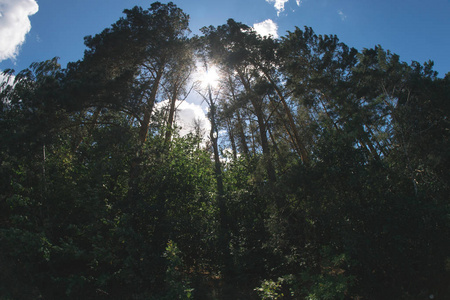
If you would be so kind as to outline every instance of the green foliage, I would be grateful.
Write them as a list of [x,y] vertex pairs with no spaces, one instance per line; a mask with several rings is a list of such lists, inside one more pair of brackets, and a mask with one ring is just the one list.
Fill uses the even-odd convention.
[[255,290],[258,294],[260,298],[265,300],[270,299],[279,299],[285,296],[281,293],[279,291],[283,282],[283,278],[279,278],[276,282],[272,280],[264,280],[261,285],[261,287],[255,288]]
[[[296,29],[280,39],[262,38],[245,25],[232,20],[221,26],[204,28],[204,37],[188,39],[188,16],[172,3],[155,3],[147,10],[137,7],[124,11],[126,16],[96,36],[86,38],[87,51],[83,60],[61,69],[56,59],[34,64],[15,75],[14,85],[3,82],[0,87],[0,299],[278,299],[421,299],[431,294],[441,298],[449,297],[450,226],[449,221],[449,114],[450,76],[438,79],[431,62],[407,64],[380,46],[359,52],[338,41],[336,36],[316,35],[311,28]],[[176,108],[171,107],[171,118],[153,113],[155,102],[168,98],[175,100],[186,92],[194,54],[199,54],[206,63],[215,64],[223,78],[215,98],[207,98],[211,107],[209,116],[214,123],[211,145],[204,146],[198,135],[179,136],[173,123]],[[13,79],[15,73],[9,69],[4,75]],[[224,158],[225,148],[233,150]]]
[[192,295],[193,289],[189,287],[189,283],[184,280],[182,272],[183,266],[182,261],[180,257],[180,251],[177,246],[173,241],[169,240],[167,244],[166,251],[164,254],[167,260],[166,282],[168,290],[164,297],[158,299],[192,299]]
[[350,263],[348,257],[344,254],[334,255],[329,247],[323,247],[321,252],[322,260],[321,270],[319,274],[308,274],[308,272],[303,273],[301,276],[302,283],[308,287],[303,290],[303,293],[307,295],[306,299],[310,300],[323,299],[346,299],[349,293],[350,288],[354,285],[355,280],[355,276],[347,274],[346,268],[347,270]]

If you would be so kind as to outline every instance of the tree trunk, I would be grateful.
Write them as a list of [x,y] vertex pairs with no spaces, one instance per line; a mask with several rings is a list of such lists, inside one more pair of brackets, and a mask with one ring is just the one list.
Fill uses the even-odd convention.
[[227,130],[228,134],[232,149],[232,154],[235,161],[237,158],[237,148],[234,134],[233,129],[231,123],[232,122],[228,119],[226,120],[227,126]]
[[165,145],[167,146],[171,139],[173,134],[173,127],[175,112],[175,106],[178,94],[178,89],[179,88],[175,87],[171,98],[170,101],[169,113],[168,118],[164,144]]
[[218,240],[219,248],[222,252],[220,255],[223,265],[223,275],[226,282],[230,276],[232,277],[231,273],[232,271],[232,264],[231,255],[229,247],[230,236],[229,233],[229,223],[225,200],[225,196],[219,151],[218,142],[218,132],[216,120],[216,107],[213,99],[212,98],[212,92],[210,87],[208,87],[208,98],[210,109],[209,115],[211,124],[210,137],[213,149],[215,175],[217,188],[217,199],[219,211],[219,229]]
[[143,146],[147,138],[150,122],[151,115],[154,105],[156,101],[156,97],[159,86],[159,84],[163,74],[164,67],[160,67],[156,76],[155,82],[153,84],[151,88],[151,92],[146,104],[146,107],[144,111],[144,117],[141,122],[141,126],[139,132],[139,143],[140,141],[139,149],[137,149],[136,155],[131,162],[129,184],[129,188],[127,197],[130,202],[135,202],[137,196],[138,186],[137,178],[138,178],[141,172],[140,167],[141,162],[143,153]]
[[[239,138],[239,141],[241,145],[241,150],[244,154],[247,160],[248,158],[249,160],[249,151],[245,136],[245,135],[242,124],[242,120],[238,109],[237,108],[236,113],[237,121],[237,125],[236,125]],[[234,103],[238,102],[237,101],[233,84],[232,83],[231,77],[230,76],[228,78],[228,82],[230,87],[231,95]]]
[[159,86],[163,73],[164,68],[162,65],[158,71],[156,75],[155,81],[152,86],[150,95],[147,100],[146,106],[144,110],[144,117],[141,123],[141,125],[139,133],[139,140],[142,146],[144,144],[147,138],[150,124],[150,120],[154,105],[156,101],[156,97]]
[[267,171],[269,180],[271,182],[275,182],[276,180],[276,176],[271,157],[271,152],[269,146],[267,135],[267,131],[264,117],[260,105],[255,103],[256,105],[255,109],[256,113],[257,120],[260,133],[261,142],[261,146],[263,151],[264,162],[266,166]]
[[249,83],[244,77],[242,73],[238,69],[238,74],[247,92],[250,96],[250,100],[254,108],[257,119],[259,130],[261,142],[261,146],[263,151],[264,163],[265,164],[268,176],[270,182],[275,182],[276,180],[275,170],[273,166],[271,158],[271,154],[267,137],[266,125],[263,113],[262,106],[263,99],[256,99],[256,96],[252,95],[252,91]]
[[239,136],[240,146],[241,144],[241,149],[247,159],[249,159],[250,158],[248,145],[247,144],[246,138],[242,123],[243,121],[240,115],[239,111],[236,112],[237,122],[237,128]]
[[309,156],[307,152],[306,148],[301,139],[295,124],[295,122],[290,109],[286,102],[285,98],[283,94],[279,88],[270,76],[269,76],[264,68],[260,68],[263,72],[266,78],[274,88],[282,104],[286,114],[288,118],[289,126],[291,128],[292,134],[291,138],[292,138],[294,144],[298,150],[302,161],[305,164],[309,164]]

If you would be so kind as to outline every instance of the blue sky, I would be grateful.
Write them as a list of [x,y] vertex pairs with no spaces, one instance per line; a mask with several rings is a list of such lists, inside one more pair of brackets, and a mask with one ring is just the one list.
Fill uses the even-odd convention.
[[[389,0],[351,0],[227,0],[223,1],[203,0],[177,0],[172,1],[190,15],[192,33],[198,33],[198,29],[204,26],[224,24],[229,17],[251,26],[258,23],[262,23],[259,28],[271,27],[272,33],[275,28],[278,35],[282,36],[288,31],[297,27],[310,26],[317,34],[336,34],[341,41],[359,50],[372,47],[379,44],[384,48],[400,55],[401,60],[409,63],[413,60],[421,62],[433,60],[441,78],[450,70],[450,0],[444,0]],[[122,10],[136,5],[148,8],[152,1],[130,0],[0,0],[0,70],[11,68],[19,71],[29,66],[32,62],[45,60],[58,56],[63,66],[69,62],[81,59],[85,48],[83,42],[84,36],[96,34],[108,27],[122,16]]]

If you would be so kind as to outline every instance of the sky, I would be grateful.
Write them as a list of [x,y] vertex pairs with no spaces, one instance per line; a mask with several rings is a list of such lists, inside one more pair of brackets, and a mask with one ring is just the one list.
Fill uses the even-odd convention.
[[[199,29],[210,25],[216,26],[224,24],[230,18],[253,27],[263,35],[271,34],[274,38],[283,36],[297,27],[309,26],[318,34],[334,34],[344,43],[359,50],[380,45],[385,49],[400,55],[400,59],[408,63],[415,61],[422,63],[432,59],[439,77],[443,77],[450,69],[450,0],[266,0],[173,0],[173,2],[190,16],[190,27],[193,34],[200,34]],[[67,63],[82,59],[85,49],[83,37],[99,33],[122,17],[124,9],[136,6],[148,8],[153,1],[135,0],[0,0],[0,70],[11,69],[18,71],[25,69],[32,63],[57,57],[64,68]]]
[[[400,55],[401,60],[409,63],[414,60],[422,63],[432,59],[441,78],[450,70],[450,0],[442,0],[301,0],[173,0],[175,4],[190,15],[190,26],[193,33],[198,35],[200,27],[212,25],[216,26],[224,24],[229,17],[253,27],[261,32],[271,33],[274,37],[282,36],[298,27],[310,26],[318,34],[336,34],[341,41],[360,50],[380,45],[384,48]],[[153,1],[129,0],[0,0],[0,70],[11,68],[19,71],[28,67],[32,62],[46,60],[58,56],[63,67],[69,62],[81,59],[85,49],[83,37],[93,35],[108,27],[122,16],[123,9],[138,6],[148,8]]]

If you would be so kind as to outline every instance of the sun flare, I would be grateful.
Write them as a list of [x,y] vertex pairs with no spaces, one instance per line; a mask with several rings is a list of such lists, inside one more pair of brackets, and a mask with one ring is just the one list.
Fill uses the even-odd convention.
[[216,67],[212,66],[200,76],[200,81],[204,87],[208,87],[209,86],[214,88],[215,87],[218,85],[220,76]]

